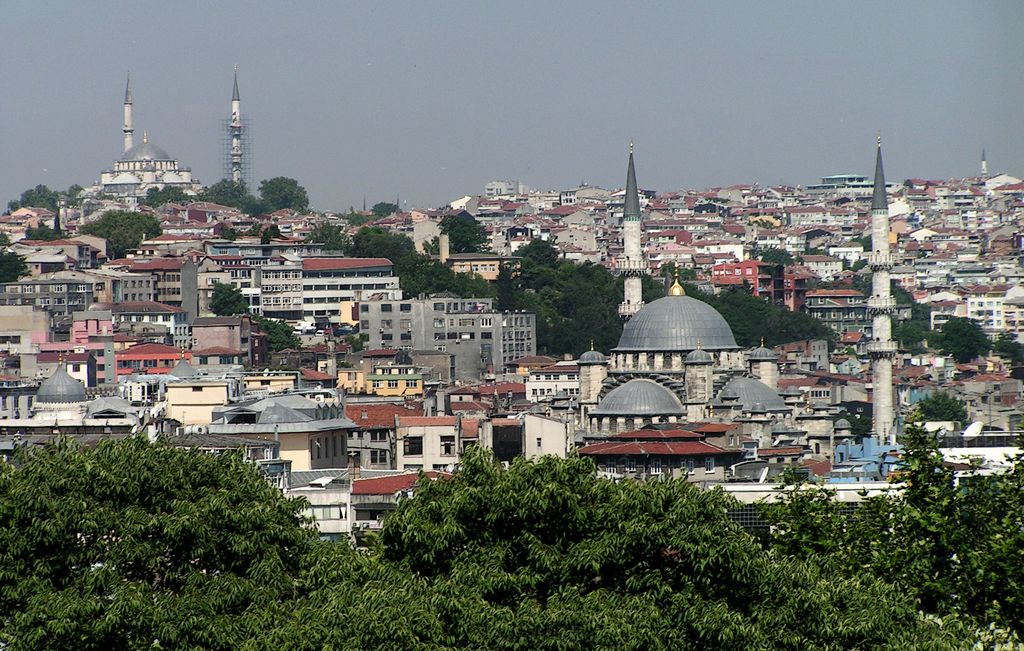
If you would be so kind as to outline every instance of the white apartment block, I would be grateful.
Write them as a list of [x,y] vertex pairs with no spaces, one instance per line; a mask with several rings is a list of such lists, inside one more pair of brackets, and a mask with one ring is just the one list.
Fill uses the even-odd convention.
[[526,395],[532,402],[547,401],[560,394],[572,397],[578,397],[580,392],[579,368],[574,361],[563,361],[547,367],[530,371],[526,381]]

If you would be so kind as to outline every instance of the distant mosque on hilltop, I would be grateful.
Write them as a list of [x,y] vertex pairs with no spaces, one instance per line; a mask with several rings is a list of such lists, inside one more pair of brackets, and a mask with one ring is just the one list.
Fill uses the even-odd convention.
[[[178,160],[150,140],[147,132],[143,131],[142,142],[136,142],[133,110],[134,103],[131,79],[129,75],[126,85],[123,107],[123,154],[116,160],[111,168],[103,171],[97,184],[87,189],[86,194],[93,197],[107,197],[130,204],[137,204],[152,189],[178,188],[188,195],[196,195],[203,189],[203,185],[193,177],[191,169],[180,165]],[[234,76],[230,116],[225,122],[225,171],[224,178],[235,181],[245,181],[251,166],[249,147],[248,121],[241,112],[237,67]]]

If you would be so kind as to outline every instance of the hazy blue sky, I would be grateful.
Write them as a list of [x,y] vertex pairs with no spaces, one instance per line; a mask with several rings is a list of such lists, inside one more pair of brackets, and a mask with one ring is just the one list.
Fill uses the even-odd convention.
[[24,2],[5,0],[2,11],[4,40],[0,76],[4,97],[0,126],[0,204],[39,182],[56,188],[93,183],[121,152],[121,105],[127,68],[134,79],[136,138],[144,131],[206,184],[221,178],[219,125],[229,110],[232,66],[239,64],[243,110],[254,120],[254,177],[293,176],[309,190],[314,207],[336,210],[400,196],[408,207],[439,205],[495,179],[519,179],[532,187],[563,189],[582,181],[614,188],[624,183],[626,144],[635,138],[639,184],[662,191],[746,182],[806,184],[825,174],[872,171],[874,132],[883,132],[887,176],[944,178],[976,174],[983,146],[993,170],[1024,174],[1024,42],[1024,1],[745,2],[356,2]]

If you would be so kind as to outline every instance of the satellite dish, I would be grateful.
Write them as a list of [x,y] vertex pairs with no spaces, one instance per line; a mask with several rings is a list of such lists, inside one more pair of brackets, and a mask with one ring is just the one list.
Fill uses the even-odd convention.
[[963,434],[964,437],[975,437],[981,435],[983,431],[984,425],[983,423],[979,421],[972,422],[964,431]]

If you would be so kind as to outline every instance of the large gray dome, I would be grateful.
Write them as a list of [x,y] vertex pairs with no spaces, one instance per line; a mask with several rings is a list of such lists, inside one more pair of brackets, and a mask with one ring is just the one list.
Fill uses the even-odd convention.
[[685,415],[685,409],[676,395],[670,390],[655,381],[647,379],[633,379],[609,392],[590,413],[596,416],[680,416]]
[[757,379],[746,377],[734,377],[722,389],[719,396],[724,396],[728,393],[735,393],[739,398],[739,403],[744,411],[753,411],[756,407],[759,412],[781,412],[790,410],[777,392]]
[[625,324],[616,351],[690,351],[699,347],[708,350],[734,350],[738,348],[728,323],[713,307],[699,300],[685,296],[666,296],[643,307]]
[[144,161],[148,160],[159,161],[165,161],[172,160],[166,151],[152,143],[145,140],[134,146],[124,153],[120,160],[127,161]]
[[54,374],[41,383],[36,393],[35,402],[49,404],[72,403],[86,402],[88,399],[83,384],[69,375],[63,365],[59,364]]

